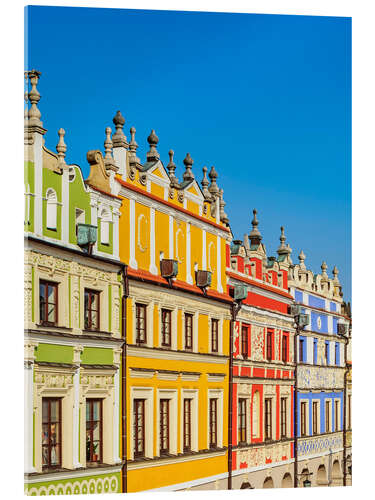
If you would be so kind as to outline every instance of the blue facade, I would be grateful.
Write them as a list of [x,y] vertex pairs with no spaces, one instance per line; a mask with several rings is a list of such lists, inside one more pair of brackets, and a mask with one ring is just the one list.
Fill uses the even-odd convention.
[[301,437],[301,430],[300,407],[301,400],[308,400],[308,411],[309,419],[308,434],[312,436],[312,404],[313,400],[320,400],[320,414],[319,416],[321,433],[325,433],[325,421],[326,401],[331,400],[331,415],[330,424],[331,428],[330,432],[334,432],[335,418],[335,410],[334,399],[340,399],[340,406],[341,410],[340,415],[340,430],[343,430],[343,391],[337,392],[304,393],[298,392],[297,395],[298,412],[297,427],[297,433],[298,437]]

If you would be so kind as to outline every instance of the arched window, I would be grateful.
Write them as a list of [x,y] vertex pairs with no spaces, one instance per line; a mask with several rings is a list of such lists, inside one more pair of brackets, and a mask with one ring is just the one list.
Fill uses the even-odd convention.
[[46,212],[46,225],[47,229],[49,229],[56,230],[57,224],[57,197],[56,193],[52,188],[48,188],[46,194],[47,205]]
[[255,439],[260,437],[260,396],[259,391],[255,391],[253,395],[252,402],[252,439],[256,438]]
[[100,236],[100,240],[102,244],[104,244],[108,245],[109,243],[109,225],[111,221],[111,216],[110,212],[107,208],[103,208],[101,212]]

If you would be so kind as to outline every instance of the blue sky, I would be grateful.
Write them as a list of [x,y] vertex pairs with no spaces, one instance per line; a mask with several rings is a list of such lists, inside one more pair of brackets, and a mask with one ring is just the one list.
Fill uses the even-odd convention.
[[193,172],[200,182],[203,165],[214,165],[219,174],[218,183],[224,190],[227,211],[235,238],[241,238],[249,231],[253,207],[258,209],[259,227],[269,255],[274,255],[279,243],[280,225],[284,225],[295,263],[302,248],[306,256],[306,266],[319,273],[322,260],[327,261],[329,272],[337,265],[346,301],[351,298],[351,18],[301,16],[203,13],[33,6],[26,8],[27,31],[26,68],[36,68],[42,72],[40,83],[42,121],[47,129],[46,146],[54,151],[58,140],[57,131],[61,126],[66,130],[67,162],[79,164],[87,176],[86,151],[103,148],[105,126],[111,126],[114,113],[120,108],[126,120],[125,131],[128,138],[131,125],[137,129],[138,155],[144,162],[149,132],[154,127],[159,138],[158,149],[164,164],[168,164],[168,149],[174,149],[177,177],[182,178],[184,157],[189,151],[194,160]]

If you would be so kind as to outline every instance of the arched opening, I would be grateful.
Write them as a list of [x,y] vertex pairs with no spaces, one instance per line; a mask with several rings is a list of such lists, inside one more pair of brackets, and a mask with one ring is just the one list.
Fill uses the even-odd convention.
[[241,485],[240,489],[252,489],[252,488],[249,482],[243,482]]
[[47,207],[46,208],[46,225],[47,229],[56,230],[57,224],[57,197],[56,193],[52,188],[48,188],[46,194]]
[[283,478],[282,481],[282,488],[291,488],[293,487],[293,483],[291,474],[290,473],[286,473]]
[[308,468],[304,468],[301,473],[297,476],[299,479],[299,487],[305,487],[305,484],[303,484],[307,481],[311,481],[311,475]]
[[342,479],[343,479],[342,476],[340,465],[338,460],[336,460],[333,462],[332,471],[332,484],[335,486],[341,486],[343,482]]
[[265,489],[266,488],[274,488],[274,483],[272,478],[271,477],[267,477],[269,478],[266,478],[263,484],[263,488]]
[[260,395],[259,391],[255,391],[253,395],[252,402],[252,438],[255,439],[260,437]]
[[327,486],[328,482],[327,479],[327,475],[325,466],[323,465],[324,464],[320,465],[317,471],[317,485],[320,486]]

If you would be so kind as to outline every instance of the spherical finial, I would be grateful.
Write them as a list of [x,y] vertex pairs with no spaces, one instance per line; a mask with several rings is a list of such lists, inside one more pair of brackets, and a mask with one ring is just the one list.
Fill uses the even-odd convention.
[[325,272],[327,269],[327,265],[325,261],[324,260],[321,266],[322,271]]
[[213,165],[208,175],[211,181],[211,183],[208,189],[213,199],[214,199],[219,196],[219,189],[216,180],[218,178],[218,174],[215,169]]
[[175,165],[173,161],[174,153],[174,152],[171,148],[168,153],[169,157],[169,164],[171,164]]
[[332,274],[336,277],[339,273],[338,268],[335,266],[337,265],[335,265],[332,271]]
[[183,161],[184,164],[186,169],[183,175],[184,182],[185,181],[191,181],[195,179],[194,175],[191,169],[191,168],[193,164],[193,160],[190,155],[190,153],[187,153],[185,158]]
[[121,127],[121,128],[123,127],[125,123],[125,119],[122,115],[120,110],[119,109],[113,119],[113,122],[116,128]]
[[125,136],[123,131],[123,127],[125,123],[125,118],[122,116],[121,111],[117,111],[116,115],[114,116],[113,120],[112,120],[116,128],[116,132],[113,134],[112,139],[113,143],[113,147],[124,147],[126,148],[128,146],[126,136]]
[[183,162],[185,166],[186,167],[190,166],[190,168],[193,164],[194,163],[192,157],[191,159],[190,153],[187,153],[185,159],[184,158]]
[[209,189],[208,191],[209,181],[207,177],[207,172],[208,170],[206,166],[205,165],[202,169],[203,173],[203,178],[201,182],[203,194],[206,201],[212,201],[212,199]]
[[159,140],[158,136],[156,135],[155,130],[151,130],[151,132],[147,139],[148,142],[150,146],[156,146],[158,144]]

